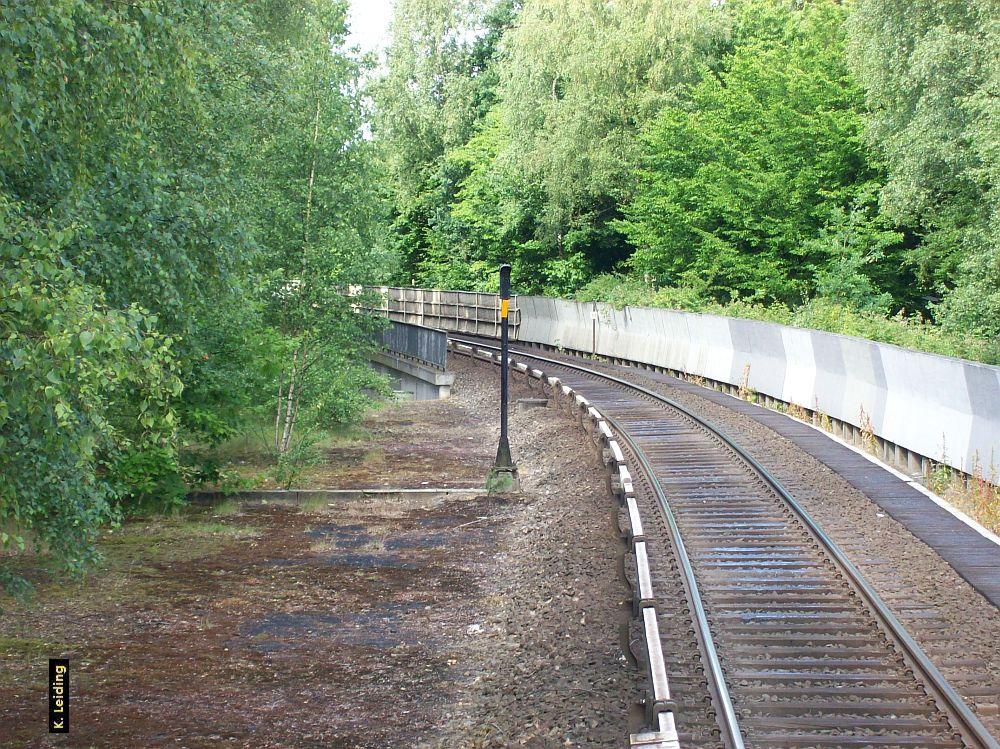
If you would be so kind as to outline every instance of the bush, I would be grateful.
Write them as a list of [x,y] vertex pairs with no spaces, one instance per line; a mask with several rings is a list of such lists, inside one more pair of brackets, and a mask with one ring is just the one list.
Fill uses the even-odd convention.
[[[118,501],[126,496],[125,479],[131,457],[161,449],[160,458],[169,463],[169,444],[174,422],[171,402],[182,390],[174,371],[170,340],[154,332],[155,319],[135,308],[109,309],[100,290],[87,284],[64,263],[60,251],[72,233],[56,227],[37,225],[26,219],[15,204],[0,200],[0,398],[0,521],[6,529],[0,538],[2,550],[32,546],[49,551],[70,571],[78,571],[95,558],[94,539],[101,524],[117,516]],[[8,589],[17,586],[14,577],[3,575]]]
[[123,510],[136,511],[170,511],[185,503],[186,485],[174,446],[148,445],[124,451],[111,468],[108,477],[120,487],[119,504]]
[[307,469],[316,465],[321,461],[321,454],[317,446],[319,439],[317,433],[303,435],[293,443],[288,451],[278,454],[276,463],[273,469],[273,477],[276,483],[283,489],[287,490],[294,487]]

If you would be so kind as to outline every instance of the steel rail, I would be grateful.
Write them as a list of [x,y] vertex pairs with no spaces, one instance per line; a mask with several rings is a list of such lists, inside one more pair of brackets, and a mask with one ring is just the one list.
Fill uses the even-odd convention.
[[[934,664],[858,569],[810,515],[772,475],[737,443],[709,421],[667,396],[621,378],[577,364],[520,350],[512,349],[510,353],[570,369],[631,389],[680,412],[720,440],[739,457],[770,486],[798,517],[821,544],[836,565],[851,581],[864,598],[884,629],[893,637],[919,671],[924,682],[934,693],[935,700],[958,721],[960,729],[967,740],[971,739],[987,749],[1000,749],[1000,743],[990,733]],[[644,455],[624,431],[617,427],[641,461],[663,504],[668,502]],[[497,350],[495,346],[485,345],[478,341],[457,338],[449,334],[449,339],[468,345]],[[672,514],[668,512],[672,535],[676,527]]]
[[[644,452],[622,426],[612,417],[602,410],[602,418],[608,422],[626,442],[636,456],[652,487],[665,517],[676,556],[680,565],[687,596],[695,616],[696,636],[701,646],[702,656],[709,668],[708,682],[713,701],[718,711],[717,721],[726,746],[730,749],[746,749],[738,721],[738,717],[730,695],[693,569],[677,523],[664,491]],[[487,349],[500,350],[498,347],[467,341],[449,336],[451,340]],[[552,361],[541,357],[533,357],[543,361]]]
[[726,744],[733,749],[744,749],[745,745],[735,709],[729,691],[691,563],[677,523],[664,491],[645,454],[632,438],[613,418],[602,412],[602,416],[609,421],[631,448],[648,478],[667,521],[674,550],[681,567],[682,573],[697,624],[696,636],[702,644],[703,656],[708,664],[711,675],[709,684],[713,700],[720,709],[719,721]]

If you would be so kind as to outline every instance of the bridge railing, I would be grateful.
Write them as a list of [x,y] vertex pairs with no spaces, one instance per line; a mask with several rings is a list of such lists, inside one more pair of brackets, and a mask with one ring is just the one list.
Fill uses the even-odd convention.
[[447,333],[418,325],[391,320],[389,327],[382,331],[381,340],[383,347],[391,353],[401,355],[438,369],[445,370],[447,361]]
[[[383,286],[367,289],[381,295],[383,302],[382,311],[392,320],[427,327],[490,337],[498,337],[500,333],[500,308],[499,295],[494,293],[455,291]],[[521,319],[516,297],[512,297],[509,315],[512,340],[516,338]]]

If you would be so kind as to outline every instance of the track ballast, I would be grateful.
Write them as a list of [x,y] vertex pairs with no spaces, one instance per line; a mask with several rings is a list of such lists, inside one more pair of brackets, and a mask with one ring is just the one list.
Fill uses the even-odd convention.
[[[659,634],[673,693],[673,711],[681,746],[828,747],[1000,747],[849,561],[789,494],[738,446],[711,425],[663,395],[577,363],[522,351],[511,351],[511,357],[529,362],[596,405],[618,433],[633,471],[649,552],[649,567],[658,599]],[[486,351],[496,360],[495,345],[454,337],[455,341]]]

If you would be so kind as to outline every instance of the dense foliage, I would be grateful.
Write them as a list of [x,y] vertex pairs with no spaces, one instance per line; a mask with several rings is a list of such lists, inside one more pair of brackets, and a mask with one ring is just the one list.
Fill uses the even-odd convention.
[[371,341],[370,323],[348,307],[337,288],[376,278],[380,264],[372,250],[379,209],[378,186],[370,181],[371,144],[361,136],[360,62],[343,51],[346,2],[321,0],[137,0],[123,4],[93,0],[11,0],[0,5],[0,491],[0,541],[5,548],[27,544],[50,551],[74,569],[90,559],[98,526],[143,503],[176,503],[192,483],[215,477],[207,449],[266,417],[273,423],[282,403],[295,402],[281,450],[291,449],[294,425],[313,426],[353,418],[363,404],[362,388],[373,381],[358,354]]
[[[636,248],[628,264],[660,285],[689,287],[715,299],[740,298],[800,304],[813,294],[820,274],[839,258],[899,262],[882,251],[899,236],[882,234],[869,213],[879,174],[866,162],[862,141],[861,92],[851,81],[843,56],[842,6],[822,2],[793,13],[778,7],[752,8],[733,33],[732,52],[723,58],[721,68],[685,92],[684,98],[664,107],[643,133],[644,160],[635,197],[626,205],[622,230]],[[869,284],[850,296],[860,303],[875,303]]]
[[888,164],[888,179],[882,192],[882,210],[889,219],[914,225],[922,239],[910,249],[908,260],[928,286],[945,297],[937,316],[948,330],[970,330],[984,337],[1000,338],[1000,99],[1000,4],[995,0],[861,0],[848,22],[851,34],[850,60],[868,96],[869,141]]
[[510,261],[518,293],[569,294],[621,304],[659,304],[817,327],[1000,363],[1000,110],[1000,6],[986,0],[397,0],[390,47],[380,68],[344,49],[348,0],[5,0],[0,5],[0,540],[3,552],[27,545],[49,551],[74,570],[92,558],[96,529],[139,505],[177,503],[192,485],[221,478],[214,448],[249,429],[265,432],[279,470],[293,474],[296,457],[324,427],[356,418],[379,381],[362,362],[377,324],[341,293],[346,285],[383,281],[475,289],[493,289],[497,264]]
[[493,267],[503,259],[512,263],[518,291],[589,295],[596,288],[646,290],[631,300],[700,309],[775,310],[834,330],[866,330],[877,337],[992,361],[1000,357],[1000,266],[997,170],[1000,159],[996,99],[1000,13],[995,0],[914,3],[907,0],[719,0],[527,1],[399,0],[386,77],[377,92],[376,136],[393,177],[395,217],[388,245],[400,259],[398,282],[466,288],[491,288]]

